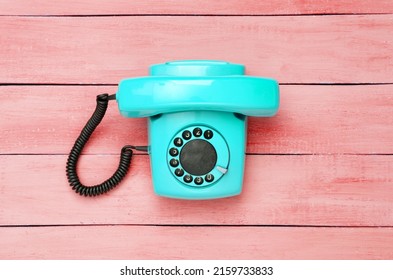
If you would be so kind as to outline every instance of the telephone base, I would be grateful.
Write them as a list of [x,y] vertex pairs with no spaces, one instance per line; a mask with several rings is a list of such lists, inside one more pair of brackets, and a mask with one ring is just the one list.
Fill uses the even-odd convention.
[[210,111],[189,111],[161,115],[149,119],[149,133],[150,155],[154,192],[159,195],[172,198],[187,199],[213,199],[234,196],[240,194],[242,190],[246,136],[246,117],[234,113]]

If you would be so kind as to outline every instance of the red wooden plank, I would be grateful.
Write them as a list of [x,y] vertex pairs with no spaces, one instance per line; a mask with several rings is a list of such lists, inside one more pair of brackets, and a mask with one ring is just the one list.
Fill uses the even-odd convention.
[[203,260],[212,259],[393,259],[393,228],[304,228],[270,227],[151,227],[129,226],[78,226],[76,227],[32,227],[0,228],[0,259],[150,259],[199,259]]
[[247,0],[240,1],[234,0],[219,1],[199,0],[190,1],[172,0],[153,1],[151,0],[135,0],[131,1],[123,0],[115,0],[97,5],[97,2],[93,0],[78,0],[68,1],[62,0],[54,2],[41,0],[30,1],[24,0],[2,0],[0,4],[1,15],[97,15],[140,14],[144,15],[148,14],[153,15],[165,14],[216,15],[246,15],[306,14],[325,14],[348,13],[393,13],[393,5],[391,1],[387,0],[358,0],[355,4],[353,0],[335,1],[290,0],[286,1],[274,0],[269,1]]
[[389,38],[393,38],[392,15],[366,16],[326,16],[304,17],[293,16],[275,17],[174,17],[170,16],[124,17],[0,17],[1,44],[0,83],[116,83],[124,77],[146,74],[148,65],[169,60],[184,59],[220,59],[246,64],[249,74],[275,77],[282,83],[380,83],[393,82],[391,72],[393,64],[393,44]]
[[[393,100],[392,95],[393,85],[382,85],[378,86],[281,86],[281,103],[278,115],[272,118],[249,118],[247,152],[252,153],[273,153],[277,154],[304,153],[333,153],[392,154],[393,150],[391,143],[393,136]],[[13,154],[36,153],[52,154],[56,153],[67,154],[72,146],[81,129],[95,109],[95,96],[103,92],[114,93],[117,87],[40,86],[28,87],[9,86],[0,88],[0,110],[2,114],[0,125],[0,152]],[[111,102],[107,114],[86,148],[85,153],[106,154],[117,154],[124,144],[147,145],[147,125],[145,119],[127,119],[119,115],[116,103]]]
[[[393,226],[393,194],[391,190],[393,182],[393,156],[387,156],[246,156],[244,188],[242,195],[226,199],[207,201],[189,201],[168,199],[154,195],[151,184],[150,169],[147,156],[134,156],[130,173],[116,190],[102,197],[90,198],[81,197],[73,192],[68,185],[65,175],[66,156],[58,155],[34,156],[1,156],[0,167],[0,225],[108,224],[161,224],[182,225],[186,224],[237,225],[320,225],[343,226]],[[93,184],[106,180],[116,168],[119,156],[109,155],[105,156],[87,155],[81,158],[80,166],[82,183]]]

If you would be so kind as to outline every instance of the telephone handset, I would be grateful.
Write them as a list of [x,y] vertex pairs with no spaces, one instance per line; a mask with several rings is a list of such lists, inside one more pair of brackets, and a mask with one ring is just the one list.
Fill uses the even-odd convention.
[[[221,61],[199,60],[185,60],[153,65],[150,68],[150,76],[125,79],[121,81],[115,95],[98,95],[97,100],[97,109],[81,133],[70,153],[67,163],[67,176],[70,184],[77,193],[87,196],[95,196],[106,192],[116,186],[125,175],[129,167],[132,155],[132,149],[147,151],[150,156],[153,186],[156,194],[167,197],[185,199],[209,199],[227,197],[240,194],[242,187],[246,139],[246,130],[247,116],[268,117],[275,115],[279,106],[279,89],[277,81],[271,79],[244,75],[244,66]],[[119,167],[113,176],[102,184],[89,187],[81,184],[76,171],[76,164],[84,145],[105,114],[107,104],[110,99],[116,99],[121,114],[126,117],[148,117],[149,146],[125,146],[122,150]]]

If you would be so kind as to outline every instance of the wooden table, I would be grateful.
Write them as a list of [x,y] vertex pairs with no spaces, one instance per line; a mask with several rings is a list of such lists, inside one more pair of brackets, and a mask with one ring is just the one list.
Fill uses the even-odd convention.
[[[393,259],[393,2],[389,0],[329,1],[294,0],[251,1],[196,1],[167,0],[159,1],[51,1],[3,0],[0,6],[0,259]],[[114,93],[121,78],[145,75],[150,64],[180,59],[218,59],[245,64],[249,75],[274,77],[279,80],[281,88],[281,108],[275,118],[250,118],[243,194],[237,197],[207,201],[185,201],[162,198],[153,194],[148,156],[139,153],[134,157],[130,172],[117,189],[102,197],[88,198],[78,196],[69,188],[65,174],[65,163],[72,144],[95,107],[95,95],[105,92]],[[107,115],[87,146],[79,166],[83,183],[94,184],[106,179],[116,168],[119,151],[124,144],[143,145],[147,143],[146,119],[127,119],[120,116],[115,104],[111,102]]]

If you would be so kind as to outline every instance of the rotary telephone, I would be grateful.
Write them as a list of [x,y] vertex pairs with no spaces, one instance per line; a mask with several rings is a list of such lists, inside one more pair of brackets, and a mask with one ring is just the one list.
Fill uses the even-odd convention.
[[[66,174],[71,187],[78,193],[85,196],[96,196],[107,192],[119,184],[128,171],[134,150],[146,151],[150,156],[153,187],[157,195],[182,199],[209,199],[233,196],[240,194],[242,187],[246,141],[246,130],[247,116],[268,117],[275,115],[279,105],[279,89],[277,81],[271,79],[244,75],[245,66],[222,61],[200,60],[185,60],[153,65],[150,68],[150,76],[124,79],[119,84],[117,93],[113,95],[104,94],[98,95],[96,109],[73,146],[67,161]],[[77,174],[77,162],[84,146],[104,115],[110,100],[116,100],[121,114],[129,118],[148,117],[149,146],[135,146],[127,145],[122,148],[119,166],[111,178],[98,185],[86,186],[81,183]]]

